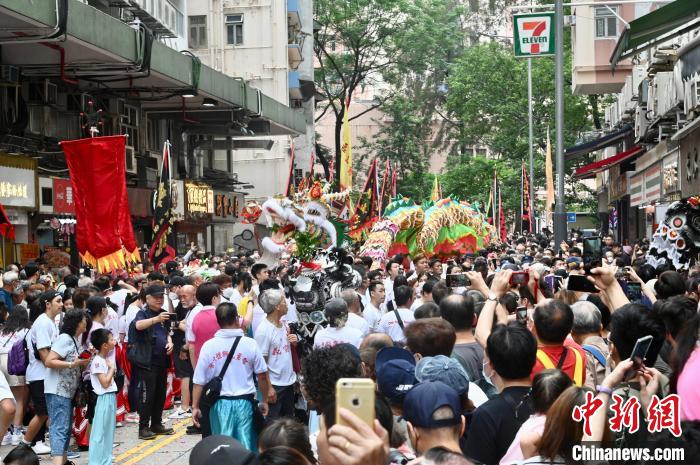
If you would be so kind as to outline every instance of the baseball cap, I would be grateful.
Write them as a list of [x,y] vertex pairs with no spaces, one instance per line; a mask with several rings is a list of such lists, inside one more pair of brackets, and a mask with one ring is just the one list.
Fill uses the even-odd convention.
[[513,263],[509,262],[505,262],[500,269],[505,270],[519,271],[520,269],[521,268],[517,265]]
[[440,381],[453,388],[460,396],[468,393],[469,385],[468,377],[462,366],[457,360],[443,355],[438,355],[433,357],[425,357],[420,360],[416,366],[415,375],[419,383],[430,381]]
[[404,349],[396,347],[386,347],[379,350],[376,357],[375,366],[377,384],[380,392],[385,395],[391,404],[397,405],[401,405],[407,392],[416,384],[415,370],[416,364],[413,355],[408,351]]
[[232,465],[259,465],[260,463],[256,455],[247,449],[238,441],[229,436],[221,435],[214,435],[206,438],[197,443],[190,453],[189,462],[190,465],[210,465],[216,463]]
[[[458,394],[454,389],[442,382],[438,381],[426,381],[416,385],[406,394],[403,405],[403,417],[415,427],[428,428],[439,428],[456,425],[461,422],[461,408]],[[434,419],[435,412],[442,407],[448,407],[452,412],[452,416],[448,418]]]
[[99,314],[103,309],[107,307],[107,302],[105,298],[100,296],[92,296],[88,298],[86,302],[86,306],[88,313],[92,316]]
[[161,296],[164,295],[164,288],[162,285],[158,284],[153,284],[149,286],[148,286],[145,291],[145,295],[157,296]]

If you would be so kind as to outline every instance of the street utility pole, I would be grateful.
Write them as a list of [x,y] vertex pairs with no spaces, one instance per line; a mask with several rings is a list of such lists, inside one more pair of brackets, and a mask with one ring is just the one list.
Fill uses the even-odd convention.
[[534,211],[534,194],[535,190],[534,185],[534,166],[533,143],[533,100],[532,77],[532,60],[531,56],[528,60],[528,112],[529,134],[529,143],[528,147],[529,155],[529,199],[530,221],[533,232],[537,233],[537,226],[536,217]]
[[564,29],[563,0],[555,0],[555,110],[556,156],[557,187],[553,220],[555,243],[555,247],[559,248],[561,243],[567,238],[567,223],[565,201],[565,192],[564,177],[565,173],[564,152],[564,79],[564,55],[563,51],[564,43]]

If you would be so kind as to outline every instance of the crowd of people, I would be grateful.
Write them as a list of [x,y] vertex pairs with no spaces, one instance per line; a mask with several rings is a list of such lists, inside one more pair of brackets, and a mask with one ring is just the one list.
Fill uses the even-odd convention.
[[[187,433],[202,436],[188,458],[193,465],[216,463],[278,465],[542,464],[619,463],[608,458],[594,463],[577,455],[576,446],[594,443],[604,448],[681,448],[684,455],[677,463],[700,463],[700,314],[700,268],[680,273],[668,266],[652,267],[645,259],[648,242],[622,246],[606,235],[599,264],[586,259],[578,235],[554,248],[548,236],[517,236],[509,243],[445,260],[397,256],[382,264],[356,255],[351,268],[362,278],[358,287],[343,289],[323,303],[323,326],[309,336],[298,329],[304,325],[288,283],[295,266],[284,257],[274,268],[260,262],[256,251],[207,256],[194,247],[183,257],[156,266],[139,266],[129,273],[104,275],[67,268],[52,270],[42,261],[10,265],[1,276],[0,301],[0,431],[6,431],[1,445],[17,445],[4,459],[4,464],[38,464],[38,455],[50,454],[54,465],[68,464],[81,453],[71,446],[71,437],[87,447],[89,465],[111,465],[115,430],[125,422],[138,423],[138,439],[146,441],[175,433],[168,421],[187,420]],[[368,378],[376,387],[371,424],[340,404],[335,385],[344,378]],[[571,276],[580,276],[595,287],[586,292],[570,289]],[[665,463],[646,456],[623,463]],[[83,419],[91,425],[82,440],[77,438]],[[164,415],[176,394],[178,405]],[[637,358],[637,349],[643,342],[647,350]]]

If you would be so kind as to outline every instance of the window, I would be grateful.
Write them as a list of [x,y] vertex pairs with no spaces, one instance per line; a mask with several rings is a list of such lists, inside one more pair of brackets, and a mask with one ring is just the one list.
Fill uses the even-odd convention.
[[617,7],[610,7],[610,9],[606,7],[595,7],[595,30],[596,38],[618,38],[617,27],[618,19],[616,15],[618,11]]
[[226,15],[225,20],[227,35],[227,44],[232,45],[239,45],[243,44],[243,15]]
[[207,46],[206,16],[202,15],[203,16],[189,16],[189,48],[195,49],[196,48],[202,48]]

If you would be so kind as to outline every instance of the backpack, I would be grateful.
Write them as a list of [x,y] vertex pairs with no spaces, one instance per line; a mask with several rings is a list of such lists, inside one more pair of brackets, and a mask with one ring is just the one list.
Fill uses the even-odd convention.
[[152,351],[152,344],[151,340],[152,336],[152,327],[144,331],[138,331],[136,328],[136,318],[129,324],[128,332],[127,359],[134,365],[142,369],[150,370]]
[[7,370],[10,375],[19,376],[25,376],[27,368],[29,364],[29,352],[27,342],[28,331],[23,339],[14,343],[8,354]]

